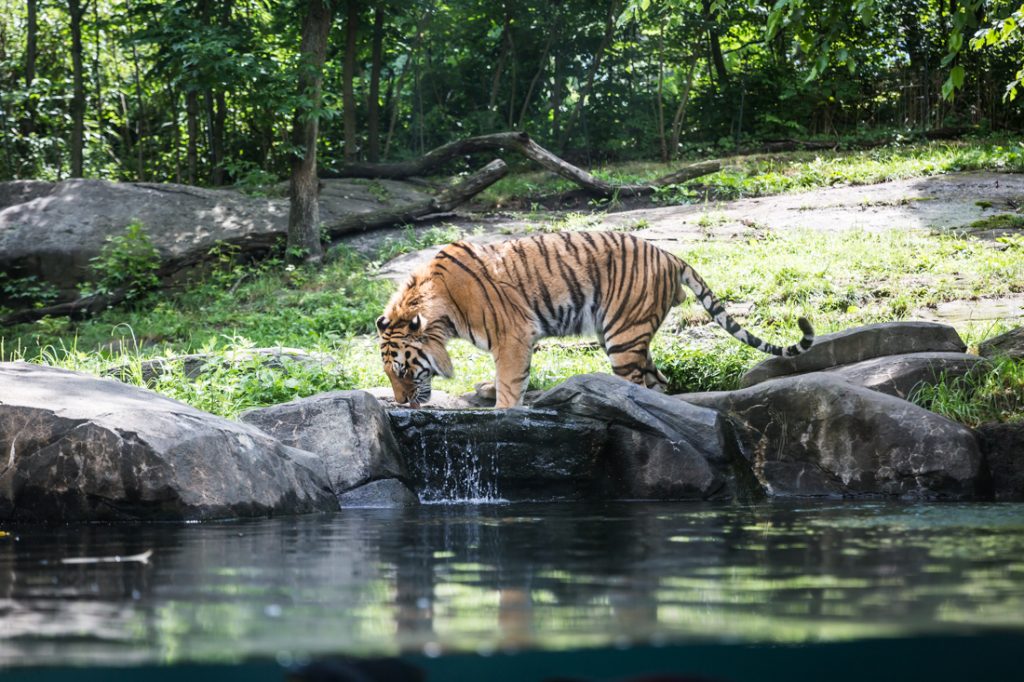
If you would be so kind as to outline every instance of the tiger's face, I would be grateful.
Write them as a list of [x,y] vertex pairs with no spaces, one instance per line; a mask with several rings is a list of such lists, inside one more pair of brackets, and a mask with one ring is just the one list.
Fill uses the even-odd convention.
[[407,403],[415,410],[431,398],[432,380],[435,375],[451,376],[451,363],[442,341],[438,343],[436,338],[429,333],[426,322],[420,314],[409,320],[391,320],[383,315],[376,320],[384,369],[392,385],[396,403]]

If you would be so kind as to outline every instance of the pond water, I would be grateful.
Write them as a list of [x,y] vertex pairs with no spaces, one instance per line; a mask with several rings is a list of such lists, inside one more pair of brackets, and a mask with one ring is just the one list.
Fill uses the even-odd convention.
[[[286,663],[326,654],[434,656],[461,652],[486,655],[508,651],[736,644],[757,646],[941,637],[1020,636],[1024,631],[1024,504],[911,504],[829,502],[746,506],[664,503],[427,505],[412,509],[351,509],[332,514],[250,521],[179,525],[42,527],[5,525],[0,540],[0,666],[108,665],[268,660]],[[68,563],[63,560],[135,555],[152,550],[149,562]]]

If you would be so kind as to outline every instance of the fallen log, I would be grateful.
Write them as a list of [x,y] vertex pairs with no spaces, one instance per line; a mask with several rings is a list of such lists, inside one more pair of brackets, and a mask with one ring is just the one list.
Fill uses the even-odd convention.
[[592,194],[600,196],[639,196],[652,193],[659,187],[682,182],[718,171],[722,167],[719,161],[707,161],[689,165],[663,177],[641,184],[622,184],[605,181],[580,168],[569,163],[538,144],[526,132],[502,132],[456,140],[430,151],[418,159],[408,161],[384,163],[348,163],[322,174],[325,178],[346,178],[350,177],[400,179],[416,176],[428,175],[452,159],[463,155],[486,150],[498,150],[518,153],[534,161],[544,168],[570,180]]
[[91,294],[74,300],[43,307],[18,310],[0,318],[0,326],[4,326],[36,321],[45,317],[63,317],[80,318],[95,314],[126,299],[128,294],[128,289],[120,289],[113,292]]
[[428,215],[448,212],[485,189],[506,175],[509,167],[500,159],[495,159],[475,173],[467,177],[456,184],[441,191],[437,196],[417,204],[411,204],[369,213],[352,215],[340,221],[323,225],[329,236],[333,239],[350,233],[411,222]]

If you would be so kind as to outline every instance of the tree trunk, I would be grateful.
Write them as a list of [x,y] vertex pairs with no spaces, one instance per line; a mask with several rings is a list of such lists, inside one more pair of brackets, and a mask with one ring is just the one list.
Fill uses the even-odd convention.
[[682,126],[688,106],[694,77],[696,69],[697,59],[695,54],[690,60],[688,68],[685,86],[677,109],[673,118],[670,145],[670,158],[674,158],[678,151],[678,147],[681,135]]
[[85,98],[83,65],[82,22],[84,11],[80,0],[68,0],[68,5],[71,23],[72,46],[73,86],[73,96],[71,101],[70,110],[72,121],[71,142],[70,146],[71,158],[71,177],[83,177],[83,171]]
[[99,9],[99,0],[93,2],[93,18],[95,34],[95,41],[92,65],[95,91],[95,112],[97,133],[101,140],[105,133],[105,121],[102,84],[102,71],[100,66],[101,40]]
[[668,141],[666,136],[666,132],[664,110],[664,34],[663,27],[659,26],[659,39],[658,70],[656,94],[656,114],[661,152],[661,159],[663,163],[670,160],[669,154]]
[[510,44],[507,39],[507,35],[510,29],[510,15],[506,13],[502,31],[499,41],[501,45],[499,56],[492,78],[489,102],[488,103],[488,112],[495,111],[497,106],[497,100],[501,79],[509,53]]
[[195,185],[197,179],[199,126],[198,121],[199,111],[198,92],[193,89],[188,89],[186,93],[186,110],[188,139],[187,152],[187,176],[189,185]]
[[343,67],[343,93],[344,147],[343,151],[345,160],[350,161],[356,158],[357,145],[356,138],[356,115],[354,91],[354,83],[357,33],[359,14],[359,3],[354,0],[349,0],[346,22],[346,48]]
[[537,70],[528,87],[519,115],[518,124],[516,128],[520,129],[524,128],[528,108],[537,84],[546,69],[549,53],[558,33],[559,23],[557,16],[555,20],[550,28],[548,38],[539,61]]
[[219,90],[214,93],[213,100],[214,105],[212,127],[212,158],[211,181],[214,186],[220,186],[224,184],[225,180],[224,160],[225,156],[224,144],[227,112],[226,97],[223,90]]
[[[37,42],[38,38],[38,0],[27,0],[27,37],[24,71],[26,90],[30,90],[34,82],[38,52]],[[23,132],[26,137],[34,132],[35,124],[35,113],[34,98],[31,98],[26,107],[26,115],[23,125]]]
[[132,44],[132,56],[134,79],[136,105],[137,109],[135,118],[136,122],[135,128],[136,132],[135,146],[136,150],[137,174],[136,176],[138,181],[145,181],[144,166],[144,152],[143,103],[139,61],[137,48],[134,42]]
[[378,162],[380,157],[379,125],[380,109],[380,82],[382,66],[382,53],[384,10],[378,6],[375,11],[372,43],[371,72],[370,85],[367,105],[367,132],[368,136],[367,145],[367,157],[370,162]]
[[27,26],[26,47],[24,73],[26,88],[31,88],[35,77],[36,63],[38,52],[37,44],[38,36],[38,0],[27,0]]
[[565,88],[564,85],[565,78],[564,73],[564,58],[560,50],[555,52],[554,61],[554,69],[553,80],[550,95],[551,125],[550,138],[553,142],[560,139],[561,129],[561,110],[562,94]]
[[718,28],[717,27],[717,12],[712,11],[711,0],[702,0],[703,11],[705,20],[708,22],[708,38],[710,55],[720,87],[728,81],[728,73],[725,66],[723,53],[721,48]]
[[299,95],[308,98],[311,107],[297,107],[293,124],[293,146],[304,150],[301,156],[294,155],[291,163],[290,206],[287,244],[290,258],[318,263],[323,261],[323,251],[321,243],[316,160],[318,129],[318,109],[321,97],[324,61],[326,57],[327,43],[333,16],[331,3],[326,0],[308,0],[306,14],[303,21],[300,49]]
[[612,0],[605,23],[604,34],[587,73],[584,84],[580,91],[579,96],[562,133],[561,146],[563,150],[567,145],[576,123],[579,118],[586,100],[591,92],[597,71],[599,67],[604,53],[614,36],[615,20],[619,13],[620,0]]

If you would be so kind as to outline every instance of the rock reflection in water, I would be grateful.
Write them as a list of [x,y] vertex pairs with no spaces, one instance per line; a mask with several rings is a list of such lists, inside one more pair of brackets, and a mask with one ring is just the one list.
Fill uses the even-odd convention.
[[[334,514],[252,522],[124,527],[7,528],[15,537],[0,538],[0,664],[209,660],[238,660],[254,656],[276,656],[284,660],[325,653],[376,654],[538,647],[557,648],[628,643],[709,640],[785,642],[972,631],[987,627],[1024,628],[1024,506],[848,504],[756,507],[664,504],[577,504],[432,506],[389,510],[347,510]],[[151,563],[60,564],[61,557],[137,554],[153,548]]]

